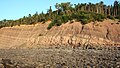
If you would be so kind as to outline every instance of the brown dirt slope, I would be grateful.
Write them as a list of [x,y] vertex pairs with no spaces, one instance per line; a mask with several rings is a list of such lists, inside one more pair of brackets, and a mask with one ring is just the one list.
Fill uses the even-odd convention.
[[104,22],[98,22],[95,24],[92,22],[83,26],[83,25],[80,24],[80,22],[75,22],[70,24],[69,22],[60,26],[55,26],[49,30],[47,30],[47,27],[50,22],[48,22],[44,24],[38,23],[40,24],[30,25],[25,25],[10,27],[5,27],[1,29],[0,30],[0,47],[1,49],[18,48],[34,48],[42,46],[55,45],[69,45],[80,46],[87,45],[102,46],[120,46],[120,23],[115,22],[117,21],[107,20],[102,21]]

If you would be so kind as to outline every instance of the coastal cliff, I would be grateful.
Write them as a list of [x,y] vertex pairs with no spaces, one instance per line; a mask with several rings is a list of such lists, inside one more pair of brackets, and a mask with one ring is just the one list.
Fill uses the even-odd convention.
[[33,25],[24,25],[9,27],[5,27],[0,29],[0,48],[2,49],[19,48],[37,48],[43,46],[68,46],[85,47],[89,45],[90,46],[100,47],[105,46],[120,46],[120,24],[119,22],[107,19],[102,22],[92,22],[88,24],[84,25],[83,25],[79,22],[74,22],[72,23],[68,22],[59,26],[55,26],[53,27],[49,30],[47,30],[47,27],[50,22],[50,21],[47,22],[43,24],[44,23],[40,23]]

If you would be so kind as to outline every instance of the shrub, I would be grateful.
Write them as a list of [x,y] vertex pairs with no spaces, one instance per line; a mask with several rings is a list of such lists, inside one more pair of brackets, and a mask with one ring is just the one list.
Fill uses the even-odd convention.
[[48,26],[47,28],[48,30],[52,28],[53,25],[54,27],[54,23],[52,21]]
[[100,14],[95,14],[94,17],[95,20],[98,21],[103,21],[106,17],[104,15]]
[[81,24],[82,24],[84,25],[88,23],[88,20],[86,19],[81,19]]
[[115,18],[112,16],[108,15],[107,18],[114,20]]
[[68,22],[69,18],[70,20],[69,16],[62,16],[61,18],[61,22],[65,23]]
[[62,21],[58,19],[54,19],[49,25],[47,28],[48,29],[52,28],[52,26],[59,26],[63,23],[60,22]]

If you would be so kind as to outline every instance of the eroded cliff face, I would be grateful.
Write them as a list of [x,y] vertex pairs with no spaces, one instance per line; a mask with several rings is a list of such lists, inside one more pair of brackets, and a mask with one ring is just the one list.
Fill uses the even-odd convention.
[[70,24],[69,22],[60,26],[55,26],[49,30],[47,30],[47,27],[50,22],[48,22],[44,24],[38,23],[40,24],[32,25],[24,25],[11,27],[7,27],[0,29],[0,48],[2,49],[19,48],[35,48],[43,46],[53,46],[53,45],[57,46],[61,45],[68,46],[66,45],[79,46],[91,45],[96,46],[120,46],[120,23],[116,23],[115,21],[109,20],[104,20],[106,21],[94,23],[92,22],[88,24],[84,25],[81,25],[80,22],[75,22]]

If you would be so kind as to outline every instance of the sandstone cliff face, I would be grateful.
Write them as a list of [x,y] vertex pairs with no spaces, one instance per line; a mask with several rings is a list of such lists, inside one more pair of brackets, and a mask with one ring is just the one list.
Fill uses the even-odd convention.
[[31,48],[43,46],[49,46],[53,45],[57,46],[62,45],[66,46],[67,45],[80,46],[87,45],[102,46],[120,46],[120,23],[115,23],[115,21],[110,20],[106,20],[102,22],[99,22],[95,24],[92,22],[90,23],[85,25],[81,25],[80,22],[75,22],[70,24],[69,22],[60,26],[59,27],[55,26],[49,30],[47,30],[47,27],[50,22],[48,22],[44,24],[38,23],[40,24],[32,25],[24,25],[11,27],[7,27],[0,29],[0,48],[4,49],[15,48]]

